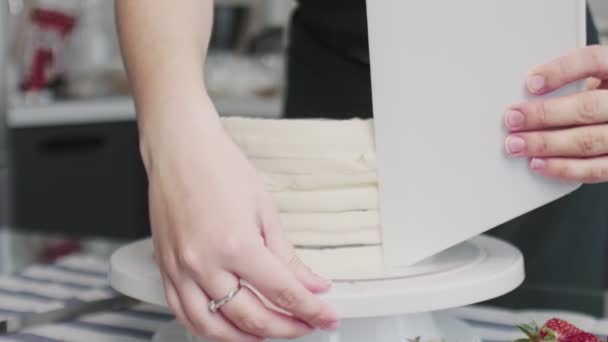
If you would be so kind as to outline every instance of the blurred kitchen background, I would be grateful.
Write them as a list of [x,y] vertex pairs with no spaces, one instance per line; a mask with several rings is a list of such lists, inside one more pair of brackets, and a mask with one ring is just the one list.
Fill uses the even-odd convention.
[[[108,254],[121,242],[148,235],[145,174],[139,160],[134,109],[120,55],[114,23],[113,0],[0,0],[0,33],[2,48],[0,52],[0,175],[0,231],[0,273],[15,271],[33,262],[49,262],[65,254],[80,251]],[[288,0],[216,0],[215,22],[206,69],[206,83],[221,115],[279,117],[281,106],[284,62],[285,28],[293,3]]]
[[[113,17],[113,0],[0,0],[0,273],[15,271],[33,262],[50,262],[61,256],[78,251],[107,255],[120,243],[148,235],[145,174],[139,159],[134,109],[119,52]],[[293,4],[292,0],[216,0],[215,23],[205,75],[208,88],[221,115],[279,117],[282,103],[286,26]],[[592,8],[604,42],[608,43],[608,0],[592,0]]]

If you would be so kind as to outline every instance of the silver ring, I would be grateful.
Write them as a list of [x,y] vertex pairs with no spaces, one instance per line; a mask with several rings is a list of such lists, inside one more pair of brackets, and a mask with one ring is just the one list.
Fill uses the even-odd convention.
[[215,300],[211,300],[208,304],[210,311],[214,313],[218,311],[221,307],[231,301],[238,293],[241,290],[242,286],[239,282],[239,285],[234,289],[230,291],[228,295],[222,298]]

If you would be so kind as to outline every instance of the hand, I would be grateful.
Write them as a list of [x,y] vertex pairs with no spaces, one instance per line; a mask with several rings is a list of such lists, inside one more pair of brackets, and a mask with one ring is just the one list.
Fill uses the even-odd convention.
[[563,97],[519,104],[510,108],[505,115],[505,123],[510,132],[505,144],[507,152],[513,156],[530,158],[530,168],[542,175],[567,181],[595,183],[608,181],[608,47],[594,46],[580,49],[534,69],[527,81],[528,90],[535,95],[546,94],[573,82],[587,79],[587,89],[579,93]]
[[[261,179],[245,157],[218,125],[200,122],[196,114],[189,118],[182,114],[179,120],[167,115],[164,128],[145,132],[162,132],[163,141],[152,148],[142,147],[150,182],[149,189],[151,219],[156,253],[163,278],[167,302],[181,323],[197,336],[218,341],[258,341],[264,338],[295,338],[310,333],[312,328],[335,329],[338,319],[336,313],[314,293],[328,290],[330,283],[309,271],[299,260],[283,234],[277,211]],[[214,314],[207,306],[210,299],[222,298],[238,285],[239,280],[244,280],[274,305],[290,314],[284,314],[269,308],[246,286],[233,299]]]

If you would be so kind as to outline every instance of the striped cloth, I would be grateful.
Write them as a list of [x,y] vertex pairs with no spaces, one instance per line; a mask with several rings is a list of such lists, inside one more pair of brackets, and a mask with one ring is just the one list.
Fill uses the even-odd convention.
[[[108,298],[116,294],[109,285],[107,277],[108,261],[85,255],[74,255],[65,258],[52,265],[37,265],[29,267],[19,274],[0,277],[0,318],[30,312],[42,312],[66,306],[76,302]],[[158,327],[172,321],[173,317],[166,309],[146,304],[142,304],[124,311],[97,313],[83,316],[76,320],[31,328],[21,333],[0,336],[0,341],[51,342],[63,341],[86,342],[137,342],[150,341]]]
[[[65,258],[52,265],[34,265],[15,275],[0,277],[0,318],[30,312],[42,312],[66,306],[77,302],[107,298],[116,294],[109,285],[107,280],[108,264],[107,260],[85,255],[74,255]],[[55,342],[59,341],[88,342],[137,342],[150,341],[159,327],[172,321],[174,316],[166,309],[146,304],[141,304],[126,310],[92,314],[83,316],[73,321],[34,327],[20,333],[8,335],[0,335],[0,342],[16,341],[35,342]],[[489,307],[472,306],[448,310],[449,313],[469,323],[486,342],[501,342],[512,341],[523,336],[515,327],[516,323],[543,322],[550,317],[557,316],[568,320],[581,328],[601,336],[605,341],[608,334],[608,320],[598,320],[592,317],[570,312],[514,311]],[[448,336],[445,341],[451,342]]]

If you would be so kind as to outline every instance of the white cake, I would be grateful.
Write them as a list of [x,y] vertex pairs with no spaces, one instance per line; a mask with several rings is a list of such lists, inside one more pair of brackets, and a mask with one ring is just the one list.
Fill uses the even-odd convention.
[[225,129],[264,177],[279,209],[282,223],[289,239],[295,245],[302,260],[317,272],[334,279],[343,279],[367,277],[374,278],[383,275],[382,249],[375,156],[373,120],[258,119],[229,117],[222,119]]

